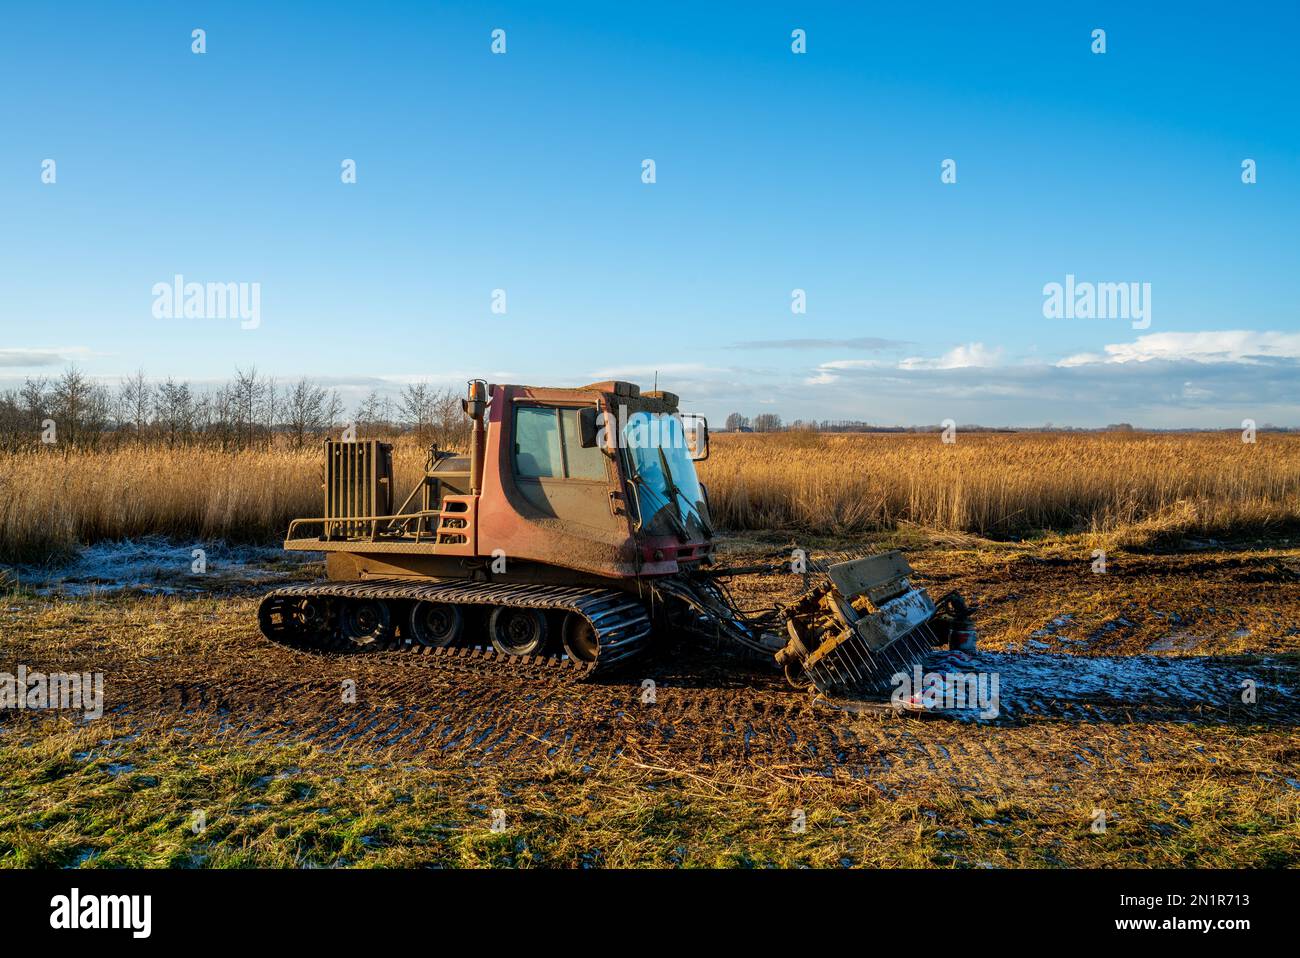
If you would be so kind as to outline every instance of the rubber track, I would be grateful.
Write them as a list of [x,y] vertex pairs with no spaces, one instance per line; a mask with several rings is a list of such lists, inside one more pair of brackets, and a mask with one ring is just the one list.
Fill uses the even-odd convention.
[[[264,635],[272,641],[302,651],[369,654],[391,652],[417,656],[431,664],[483,672],[506,671],[515,674],[529,670],[571,680],[585,679],[623,664],[646,648],[653,628],[644,604],[625,593],[614,590],[541,585],[473,582],[461,580],[415,582],[391,579],[375,579],[362,582],[328,582],[283,587],[266,594],[259,609],[259,624]],[[395,638],[386,643],[358,646],[338,634],[310,633],[297,629],[285,613],[290,602],[310,596],[379,600],[430,601],[455,604],[565,610],[583,615],[596,631],[599,647],[597,661],[588,664],[562,655],[517,656],[500,653],[490,647],[430,647]]]

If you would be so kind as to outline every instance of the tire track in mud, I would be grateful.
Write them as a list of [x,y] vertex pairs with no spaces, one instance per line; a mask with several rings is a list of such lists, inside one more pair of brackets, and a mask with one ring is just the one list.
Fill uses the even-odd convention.
[[[192,724],[208,719],[226,729],[261,741],[277,736],[313,742],[327,748],[353,748],[407,754],[457,752],[485,762],[561,755],[602,759],[628,749],[667,754],[703,765],[741,759],[819,768],[850,760],[861,745],[838,736],[798,693],[659,685],[655,703],[643,704],[639,680],[597,685],[528,682],[427,673],[423,669],[312,664],[293,677],[254,678],[229,669],[170,668],[163,683],[143,675],[110,675],[106,708],[121,718],[174,714]],[[356,703],[343,701],[343,679],[356,681]]]
[[[787,688],[780,676],[709,648],[672,647],[620,677],[586,684],[439,668],[424,657],[397,653],[315,656],[267,646],[254,634],[240,635],[210,654],[125,658],[94,663],[105,675],[106,710],[124,720],[153,727],[202,726],[250,742],[300,742],[377,757],[479,765],[563,757],[596,765],[625,758],[666,766],[706,769],[735,763],[874,782],[887,778],[889,789],[938,776],[996,791],[1004,775],[1049,782],[1065,766],[1086,775],[1137,769],[1169,757],[1205,762],[1150,733],[1154,723],[1183,721],[1300,725],[1297,697],[1243,714],[1224,714],[1222,691],[1257,673],[1274,692],[1300,689],[1300,674],[1227,660],[1142,656],[1106,658],[1097,656],[980,654],[980,667],[1002,672],[1009,724],[1001,726],[856,715],[813,706],[809,695]],[[1039,736],[1054,739],[1050,748],[1010,730],[1025,723],[1043,723]],[[655,680],[655,703],[642,702],[642,679]],[[355,682],[355,702],[343,701],[344,681]],[[1064,728],[1070,747],[1058,745]]]
[[[640,676],[586,685],[450,673],[391,661],[335,660],[289,655],[257,667],[154,662],[106,677],[107,707],[115,716],[135,722],[205,727],[251,742],[308,742],[328,750],[373,755],[377,760],[410,759],[480,765],[561,757],[594,765],[626,758],[661,765],[705,769],[736,764],[858,780],[886,792],[938,777],[996,793],[1009,773],[1023,781],[1052,781],[1064,769],[1087,776],[1109,775],[1170,757],[1205,762],[1154,736],[1139,722],[1099,727],[1095,713],[1086,719],[1030,718],[1031,722],[1068,730],[1068,745],[1036,743],[1032,735],[1011,734],[1013,727],[855,715],[812,706],[809,696],[783,687],[774,676],[731,670],[721,687],[674,662],[644,670],[656,680],[655,703],[643,703]],[[356,703],[343,701],[343,681],[355,681]]]
[[1036,721],[1007,726],[853,716],[815,709],[799,694],[759,689],[751,701],[726,689],[661,687],[657,705],[641,706],[639,681],[593,687],[511,688],[421,683],[421,699],[404,701],[398,691],[411,689],[406,675],[369,690],[369,701],[340,708],[333,675],[281,679],[248,698],[255,685],[218,674],[184,676],[163,686],[139,676],[130,686],[120,681],[111,726],[118,736],[155,735],[182,727],[188,737],[225,743],[308,743],[367,762],[417,762],[468,769],[484,765],[540,766],[548,755],[595,767],[625,760],[659,768],[688,771],[725,782],[740,769],[771,770],[779,776],[817,776],[852,782],[887,799],[942,782],[992,801],[1022,801],[1026,785],[1048,801],[1086,794],[1099,801],[1153,767],[1176,765],[1197,776],[1225,773],[1230,767],[1234,738],[1207,737],[1191,726]]
[[[1192,781],[1227,775],[1253,781],[1294,763],[1300,714],[1300,673],[1244,660],[1110,654],[1124,649],[1093,646],[1087,655],[993,652],[977,655],[979,669],[1000,672],[1007,714],[993,724],[854,714],[814,706],[808,695],[789,689],[779,675],[707,646],[670,642],[651,659],[612,679],[584,684],[440,668],[425,657],[391,653],[315,657],[265,644],[249,624],[252,605],[197,619],[181,609],[154,622],[134,606],[98,612],[89,624],[45,625],[43,631],[14,630],[9,658],[52,671],[78,665],[104,672],[110,733],[161,735],[181,729],[207,746],[237,749],[241,743],[308,743],[366,763],[427,763],[472,776],[478,767],[541,769],[550,757],[593,766],[627,761],[702,777],[724,785],[759,769],[758,780],[833,778],[882,797],[921,793],[937,784],[998,803],[1105,801],[1171,770]],[[1152,573],[1161,609],[1214,606],[1231,618],[1248,607],[1245,589],[1257,563],[1204,563],[1203,578],[1191,584],[1192,561],[1125,559],[1132,575]],[[1051,562],[965,567],[958,576],[932,558],[935,577],[983,595],[990,608],[1017,609],[1023,595],[1057,609],[1081,576],[1073,563]],[[1244,676],[1261,679],[1261,708],[1224,708]],[[754,584],[755,605],[770,600],[784,580]],[[1260,762],[1243,762],[1241,747],[1261,726],[1266,734],[1246,754],[1265,756]],[[0,714],[0,731],[45,718]],[[655,704],[643,704],[641,681],[655,680]],[[356,703],[343,702],[343,681],[355,681]],[[158,633],[183,636],[174,648],[157,642]],[[140,630],[154,630],[154,642],[133,645]],[[1286,651],[1293,646],[1261,641],[1258,650]]]

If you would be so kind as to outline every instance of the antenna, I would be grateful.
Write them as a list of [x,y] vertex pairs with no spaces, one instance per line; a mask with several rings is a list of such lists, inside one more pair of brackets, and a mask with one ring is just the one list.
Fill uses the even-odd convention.
[[656,370],[654,374],[654,391],[658,392],[657,387],[657,381],[658,371]]

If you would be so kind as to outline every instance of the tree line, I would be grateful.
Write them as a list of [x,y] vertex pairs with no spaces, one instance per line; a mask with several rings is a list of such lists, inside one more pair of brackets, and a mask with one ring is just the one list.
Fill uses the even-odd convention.
[[869,427],[864,423],[857,423],[855,428],[849,428],[847,423],[834,422],[829,420],[818,421],[798,419],[786,424],[780,415],[769,413],[759,414],[752,418],[733,412],[728,415],[725,421],[725,431],[734,432],[826,431],[861,431]]
[[114,386],[94,380],[72,365],[56,378],[27,378],[21,387],[0,392],[0,449],[11,451],[47,444],[68,448],[94,449],[132,443],[170,446],[199,445],[232,451],[288,444],[297,449],[352,425],[362,437],[390,437],[404,433],[449,449],[466,445],[469,424],[461,409],[459,392],[418,382],[407,384],[395,398],[372,390],[349,412],[337,391],[305,377],[284,384],[253,369],[237,369],[233,377],[222,385],[198,387],[172,378],[152,381],[142,369]]
[[[938,433],[944,425],[892,426],[881,426],[857,419],[799,419],[788,422],[781,421],[781,417],[767,411],[751,420],[737,411],[726,417],[725,432],[732,433]],[[1006,426],[985,426],[973,424],[957,426],[965,433],[1008,433],[1019,431]],[[1030,432],[1097,432],[1091,429],[1074,429],[1069,426],[1054,426],[1049,423]],[[1109,430],[1128,429],[1132,433],[1132,426],[1124,424],[1116,426],[1105,426]]]

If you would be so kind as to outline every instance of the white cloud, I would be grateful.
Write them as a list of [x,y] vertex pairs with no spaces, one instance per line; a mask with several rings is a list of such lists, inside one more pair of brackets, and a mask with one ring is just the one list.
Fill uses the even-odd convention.
[[1062,359],[1041,356],[1023,361],[999,362],[1004,350],[979,343],[964,345],[935,358],[918,358],[892,363],[879,359],[844,359],[820,364],[804,372],[804,392],[785,399],[786,408],[811,417],[864,419],[887,424],[937,422],[946,415],[968,423],[1031,425],[1049,420],[1061,424],[1094,426],[1123,421],[1162,427],[1200,427],[1239,423],[1244,416],[1281,425],[1300,425],[1300,333],[1282,332],[1221,331],[1200,333],[1143,334],[1133,341]]
[[0,348],[0,367],[7,368],[42,367],[57,365],[85,359],[91,352],[85,347],[60,347],[58,348]]
[[1129,343],[1112,344],[1104,346],[1104,354],[1082,353],[1061,360],[1055,365],[1065,368],[1101,363],[1147,362],[1153,360],[1186,361],[1201,363],[1233,363],[1258,364],[1271,361],[1300,359],[1300,333],[1262,332],[1232,330],[1189,333],[1170,332],[1144,335]]
[[973,367],[986,367],[996,365],[1000,360],[1004,350],[1000,347],[988,348],[981,342],[974,342],[957,346],[937,359],[914,357],[901,360],[898,365],[902,369],[953,369]]
[[818,365],[813,375],[804,381],[809,385],[828,385],[839,381],[840,374],[866,370],[896,369],[901,370],[939,370],[989,367],[997,364],[1003,353],[1002,347],[989,348],[980,341],[955,347],[939,357],[908,357],[893,363],[875,359],[849,359],[828,361]]

